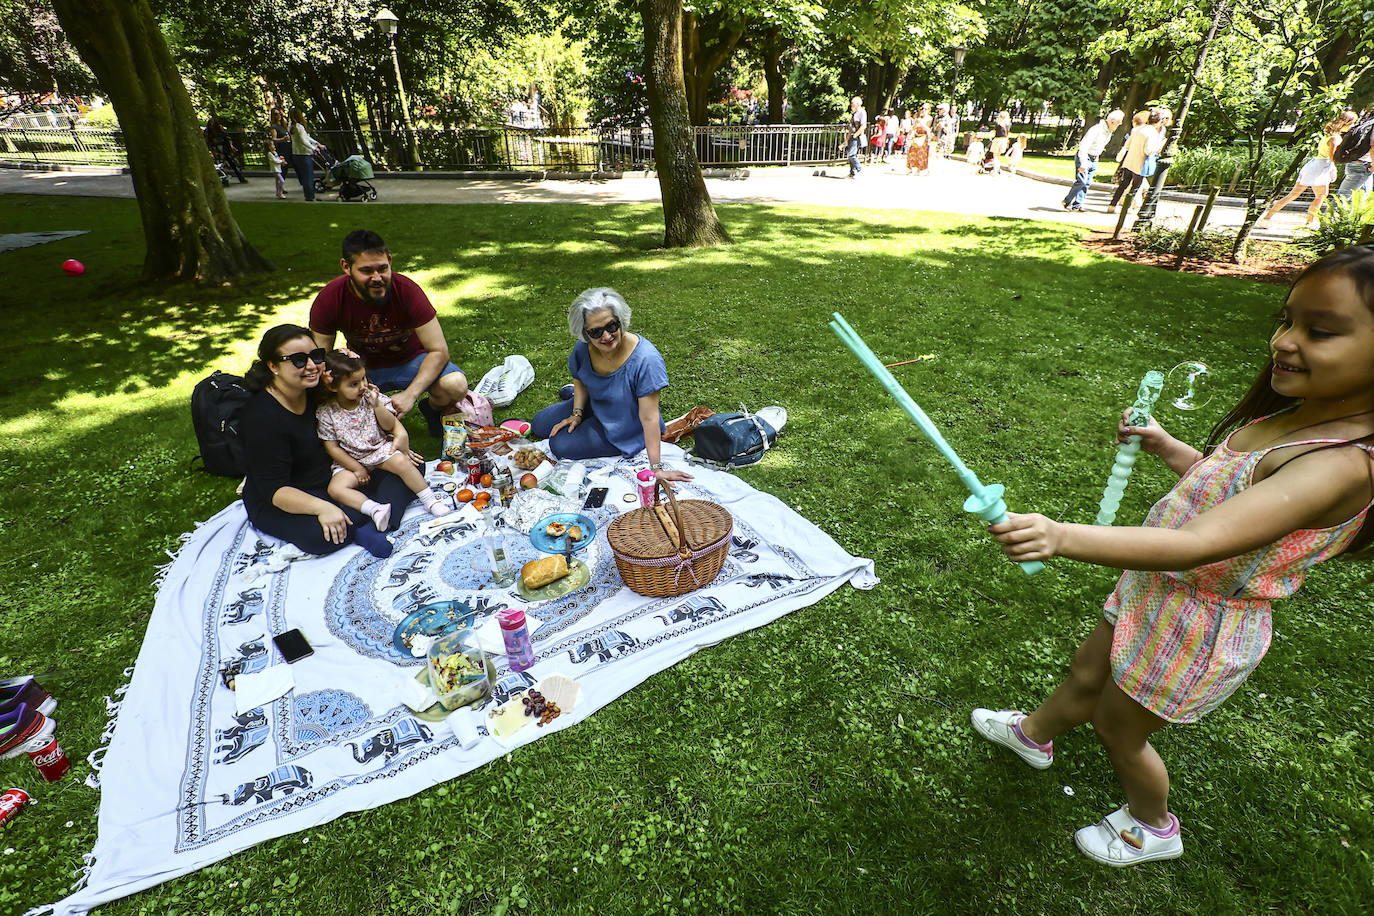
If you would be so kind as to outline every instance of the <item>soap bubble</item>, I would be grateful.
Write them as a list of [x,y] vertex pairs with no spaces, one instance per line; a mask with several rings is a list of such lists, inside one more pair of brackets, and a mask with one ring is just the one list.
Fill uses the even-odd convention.
[[1168,381],[1173,389],[1180,392],[1172,402],[1173,407],[1180,410],[1196,410],[1210,402],[1212,395],[1209,384],[1210,380],[1210,370],[1204,363],[1193,361],[1185,361],[1172,368],[1168,374]]

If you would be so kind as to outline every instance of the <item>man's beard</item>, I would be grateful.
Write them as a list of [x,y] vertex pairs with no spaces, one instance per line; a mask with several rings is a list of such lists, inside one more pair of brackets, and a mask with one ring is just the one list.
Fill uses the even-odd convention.
[[380,298],[372,296],[370,285],[361,285],[350,276],[350,281],[353,285],[354,290],[360,299],[372,305],[381,306],[385,305],[388,301],[391,290],[391,282],[389,278],[385,283],[382,294]]

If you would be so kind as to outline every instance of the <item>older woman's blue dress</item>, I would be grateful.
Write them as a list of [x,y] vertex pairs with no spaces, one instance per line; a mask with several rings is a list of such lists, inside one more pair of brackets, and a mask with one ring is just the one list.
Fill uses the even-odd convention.
[[[588,391],[589,399],[582,422],[571,432],[563,430],[550,440],[551,449],[558,458],[580,459],[598,457],[632,456],[645,448],[644,430],[639,417],[638,399],[667,388],[669,381],[663,357],[647,338],[640,336],[634,350],[620,367],[608,374],[598,373],[592,366],[588,342],[578,340],[568,358],[569,373]],[[538,439],[547,438],[552,428],[571,415],[573,400],[566,400],[542,409],[532,421],[532,435]],[[659,417],[660,432],[665,428]]]

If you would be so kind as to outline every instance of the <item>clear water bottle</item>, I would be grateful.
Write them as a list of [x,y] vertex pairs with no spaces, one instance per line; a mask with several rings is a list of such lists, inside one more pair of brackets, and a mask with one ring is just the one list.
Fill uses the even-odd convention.
[[515,577],[515,572],[508,558],[503,535],[492,521],[489,513],[482,513],[485,523],[483,538],[491,573],[496,584],[504,586],[511,584]]

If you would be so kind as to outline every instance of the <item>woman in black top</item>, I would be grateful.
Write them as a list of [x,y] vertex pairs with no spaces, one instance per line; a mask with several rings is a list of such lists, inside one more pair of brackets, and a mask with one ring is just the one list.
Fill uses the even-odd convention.
[[[259,345],[258,358],[245,376],[247,387],[257,393],[243,407],[238,429],[245,448],[246,480],[242,498],[250,521],[258,531],[283,539],[311,554],[328,554],[354,541],[378,557],[389,556],[393,547],[365,513],[334,503],[327,495],[332,463],[316,433],[315,390],[320,383],[325,355],[307,328],[282,324],[267,331]],[[362,491],[374,501],[391,504],[393,517],[399,519],[414,495],[399,477],[378,469]]]

